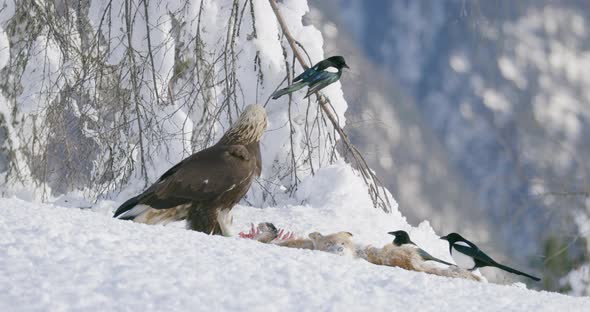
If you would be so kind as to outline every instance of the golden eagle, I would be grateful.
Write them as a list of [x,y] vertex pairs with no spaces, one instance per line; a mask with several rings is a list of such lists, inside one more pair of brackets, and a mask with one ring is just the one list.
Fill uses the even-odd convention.
[[260,105],[249,105],[231,127],[215,145],[193,154],[168,170],[152,185],[142,193],[124,202],[114,214],[114,218],[149,224],[166,224],[170,222],[187,219],[187,228],[197,231],[213,234],[229,235],[229,226],[231,222],[230,210],[247,193],[254,178],[261,174],[261,159],[259,142],[267,124],[265,109]]

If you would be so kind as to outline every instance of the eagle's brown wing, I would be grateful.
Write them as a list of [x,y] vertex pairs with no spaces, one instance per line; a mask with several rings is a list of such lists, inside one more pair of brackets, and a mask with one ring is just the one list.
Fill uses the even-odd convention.
[[254,156],[256,159],[256,163],[257,169],[255,173],[257,177],[261,175],[262,165],[260,146],[258,142],[254,142],[256,143],[252,143],[245,147],[249,150],[249,154]]
[[[259,171],[257,161],[257,155],[243,145],[215,145],[192,155],[171,168],[166,172],[151,186],[143,193],[129,200],[118,209],[114,216],[124,219],[133,219],[147,211],[132,209],[137,205],[143,204],[155,209],[169,209],[184,205],[193,205],[198,204],[200,208],[215,209],[212,205],[220,205],[225,202],[234,203],[240,200],[249,187],[253,175]],[[242,192],[237,192],[238,188],[247,188]],[[186,214],[182,214],[182,218],[186,218]],[[178,219],[180,216],[170,216]]]
[[222,196],[230,190],[242,185],[257,169],[256,160],[243,145],[222,146],[224,145],[209,148],[195,154],[188,158],[171,173],[159,180],[146,191],[151,193],[139,202],[155,208],[164,209],[172,207],[168,202],[174,205],[179,201],[187,201],[198,202],[215,200]]

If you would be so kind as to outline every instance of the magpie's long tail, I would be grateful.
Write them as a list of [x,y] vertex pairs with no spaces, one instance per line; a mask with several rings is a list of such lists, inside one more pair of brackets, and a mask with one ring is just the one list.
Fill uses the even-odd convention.
[[113,217],[118,218],[124,220],[131,220],[137,215],[126,215],[125,213],[129,211],[133,208],[139,203],[140,198],[141,194],[137,196],[133,197],[124,202],[116,211]]
[[540,281],[541,279],[539,278],[525,273],[509,267],[498,263],[493,263],[495,264],[491,265],[501,269],[514,274],[525,276],[532,279],[536,281]]
[[434,261],[450,266],[454,266],[454,265],[450,263],[440,259],[433,257],[431,258],[433,259],[428,259]]
[[277,99],[282,96],[296,91],[306,86],[309,83],[302,81],[301,81],[284,88],[276,91],[271,95],[273,99]]
[[454,266],[454,265],[450,263],[443,260],[437,258],[429,254],[423,250],[419,248],[419,252],[422,258],[426,261],[434,261],[450,266]]

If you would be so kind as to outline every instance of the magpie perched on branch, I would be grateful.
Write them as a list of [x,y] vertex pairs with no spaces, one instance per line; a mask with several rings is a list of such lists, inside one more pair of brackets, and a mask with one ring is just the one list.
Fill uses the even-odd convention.
[[421,258],[425,261],[434,261],[451,266],[455,266],[450,263],[437,258],[431,255],[416,245],[410,238],[408,232],[401,230],[390,232],[387,233],[396,237],[393,242],[394,245],[399,246],[410,244],[415,246]]
[[285,88],[275,91],[272,95],[272,99],[277,99],[286,94],[294,92],[306,86],[310,87],[304,99],[308,97],[314,93],[339,80],[342,73],[342,68],[349,68],[342,56],[333,56],[319,62],[294,78],[293,84]]
[[455,233],[451,233],[447,235],[439,238],[449,242],[449,250],[454,260],[459,266],[469,270],[474,270],[481,267],[489,266],[498,268],[511,273],[528,277],[536,281],[540,281],[540,278],[527,274],[504,265],[498,263],[482,251],[474,244],[461,236],[460,234]]

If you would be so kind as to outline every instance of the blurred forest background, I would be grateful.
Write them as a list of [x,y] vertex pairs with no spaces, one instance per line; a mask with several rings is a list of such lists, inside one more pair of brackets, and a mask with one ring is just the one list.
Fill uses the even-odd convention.
[[544,288],[589,295],[588,288],[578,286],[589,283],[590,211],[590,74],[590,0],[457,1],[400,0],[390,1],[314,0],[308,22],[317,26],[324,34],[326,54],[345,54],[352,69],[343,76],[343,89],[349,105],[347,130],[398,201],[402,214],[415,224],[427,218],[438,232],[459,231],[483,243],[483,247],[505,255],[500,260],[543,271]]

